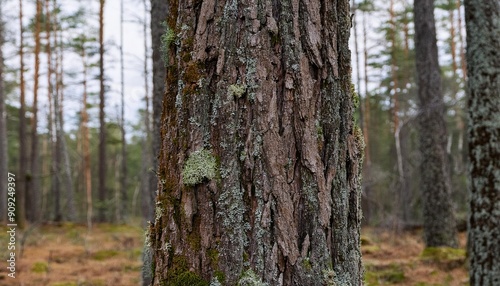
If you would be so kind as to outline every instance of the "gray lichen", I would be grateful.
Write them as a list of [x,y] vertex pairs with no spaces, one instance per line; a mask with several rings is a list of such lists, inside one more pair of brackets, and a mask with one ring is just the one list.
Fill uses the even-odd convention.
[[212,154],[209,150],[202,149],[192,153],[187,160],[184,165],[182,172],[182,180],[185,185],[189,186],[193,186],[200,183],[205,179],[211,180],[215,178],[218,170],[216,158]]
[[246,271],[245,271],[242,276],[238,282],[237,286],[266,286],[269,284],[262,282],[262,280],[250,269]]

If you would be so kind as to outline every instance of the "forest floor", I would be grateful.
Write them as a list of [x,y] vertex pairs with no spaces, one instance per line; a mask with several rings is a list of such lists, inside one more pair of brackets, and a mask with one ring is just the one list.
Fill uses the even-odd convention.
[[437,286],[437,285],[452,286],[469,285],[468,272],[466,265],[466,233],[459,233],[459,249],[445,248],[425,248],[421,231],[398,233],[365,227],[362,231],[362,250],[365,269],[365,285],[369,286],[380,285]]
[[[139,285],[142,266],[141,260],[144,232],[140,227],[105,224],[95,225],[89,236],[84,225],[66,223],[61,225],[45,225],[31,230],[28,235],[18,234],[18,242],[24,238],[24,249],[22,255],[16,262],[16,280],[7,276],[6,267],[7,251],[6,242],[8,238],[5,226],[0,227],[0,286],[9,285],[38,286],[100,286],[109,285],[118,286]],[[425,249],[419,232],[397,234],[372,228],[364,228],[362,232],[362,249],[365,268],[365,285],[406,285],[419,286],[442,285],[469,285],[465,263],[465,233],[460,234],[460,249]]]
[[[7,285],[40,286],[104,286],[108,285],[119,286],[139,285],[142,266],[141,258],[144,235],[144,231],[139,227],[123,225],[99,224],[93,226],[91,233],[87,236],[87,227],[83,225],[65,223],[59,226],[53,225],[45,225],[32,229],[26,236],[18,232],[17,236],[18,242],[25,238],[22,256],[16,260],[16,279],[8,278],[6,271],[6,229],[0,228],[1,255],[0,286]],[[17,249],[17,255],[21,254]]]

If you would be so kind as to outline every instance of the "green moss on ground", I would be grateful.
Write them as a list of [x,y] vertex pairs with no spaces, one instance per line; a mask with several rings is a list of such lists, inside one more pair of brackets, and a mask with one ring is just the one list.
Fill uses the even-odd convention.
[[387,284],[397,284],[402,282],[406,279],[404,271],[400,265],[396,264],[389,264],[391,265],[379,266],[367,265],[365,272],[365,282],[367,286],[373,286]]
[[98,251],[92,255],[92,258],[95,260],[102,261],[116,256],[120,253],[118,251],[114,250],[100,250],[102,251]]
[[47,273],[49,269],[48,264],[44,262],[35,262],[32,267],[31,270],[32,272],[37,273]]
[[420,257],[424,261],[437,264],[441,268],[445,270],[450,270],[461,266],[465,263],[466,255],[466,251],[463,249],[459,249],[448,247],[426,247]]

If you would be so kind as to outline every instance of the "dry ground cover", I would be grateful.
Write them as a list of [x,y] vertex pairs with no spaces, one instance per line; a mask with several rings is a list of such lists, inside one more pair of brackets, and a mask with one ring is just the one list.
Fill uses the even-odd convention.
[[365,269],[365,285],[371,286],[376,285],[400,285],[423,286],[437,285],[450,286],[468,285],[468,273],[466,267],[466,254],[465,250],[466,238],[466,233],[459,233],[460,249],[442,248],[425,248],[423,243],[421,231],[411,232],[396,234],[392,232],[378,230],[369,228],[365,228],[362,232],[362,246],[363,258]]
[[[46,286],[75,286],[80,285],[91,286],[118,285],[122,286],[133,285],[139,285],[141,268],[141,254],[143,243],[143,231],[138,227],[105,224],[95,225],[91,233],[87,236],[87,230],[84,225],[64,224],[60,226],[46,225],[35,228],[26,236],[22,256],[16,263],[16,280],[7,277],[6,268],[7,250],[5,246],[6,236],[6,229],[1,227],[0,242],[1,247],[0,252],[1,256],[0,285]],[[18,232],[17,237],[19,243],[24,236]]]
[[[7,235],[5,227],[0,227],[0,252],[1,256],[0,285],[47,286],[99,286],[108,285],[117,286],[140,285],[141,255],[144,233],[139,227],[119,225],[102,224],[94,226],[92,233],[88,237],[85,225],[64,224],[59,226],[45,225],[34,229],[25,237],[23,257],[17,261],[17,280],[7,277],[6,266],[7,252],[6,243]],[[442,285],[468,285],[467,272],[465,262],[465,233],[460,234],[461,249],[424,249],[420,232],[398,234],[365,227],[362,232],[362,249],[365,268],[366,285],[406,285],[419,286]],[[18,241],[24,236],[18,233]]]

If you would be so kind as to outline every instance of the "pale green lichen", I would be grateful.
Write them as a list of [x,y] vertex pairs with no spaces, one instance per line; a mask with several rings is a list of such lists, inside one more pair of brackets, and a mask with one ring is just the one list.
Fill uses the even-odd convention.
[[170,46],[175,40],[176,38],[175,31],[168,26],[166,22],[162,22],[162,26],[164,27],[164,34],[161,35],[160,40],[161,41],[160,50],[164,64],[165,67],[169,65],[169,57],[168,53]]
[[262,280],[250,269],[246,271],[245,271],[242,276],[238,282],[237,286],[266,286],[269,284],[262,282]]
[[184,165],[182,172],[182,180],[184,184],[188,186],[192,186],[196,185],[200,183],[205,179],[211,180],[216,178],[218,169],[216,159],[209,150],[202,149],[192,153],[187,160]]
[[163,209],[159,206],[156,206],[155,211],[155,220],[156,222],[160,220],[159,219],[162,217],[163,213]]
[[233,84],[228,87],[228,94],[229,96],[233,96],[237,98],[239,98],[246,92],[247,86],[245,85],[235,84]]
[[219,281],[217,277],[213,277],[210,283],[210,286],[222,286],[222,285]]

